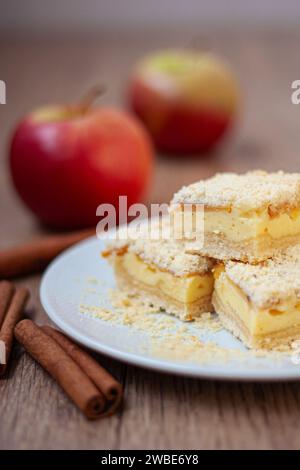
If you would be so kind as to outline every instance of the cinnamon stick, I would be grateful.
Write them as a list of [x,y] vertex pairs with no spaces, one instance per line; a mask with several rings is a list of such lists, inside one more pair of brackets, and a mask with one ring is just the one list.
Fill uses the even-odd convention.
[[24,347],[29,354],[56,380],[66,393],[88,418],[93,419],[101,417],[105,411],[105,400],[104,396],[97,388],[91,380],[75,362],[71,357],[55,340],[39,327],[30,320],[23,320],[15,326],[15,337]]
[[1,281],[0,284],[0,329],[4,319],[5,315],[10,303],[14,293],[15,289],[12,283],[11,283],[7,281]]
[[22,318],[25,306],[29,297],[29,293],[28,289],[24,288],[18,288],[14,294],[5,316],[0,332],[0,341],[1,349],[4,350],[5,357],[3,363],[0,363],[0,376],[2,376],[6,371],[7,366],[9,359],[10,354],[12,347],[14,331],[14,327]]
[[81,368],[103,394],[107,401],[105,415],[111,415],[118,407],[122,400],[123,393],[121,384],[112,376],[93,358],[84,350],[74,343],[63,334],[50,326],[45,325],[40,328],[45,332],[59,344],[72,358]]
[[0,279],[2,278],[9,279],[20,276],[34,273],[42,270],[60,253],[67,248],[84,239],[95,234],[95,229],[89,229],[85,230],[64,234],[50,236],[37,239],[25,244],[5,250],[0,251]]

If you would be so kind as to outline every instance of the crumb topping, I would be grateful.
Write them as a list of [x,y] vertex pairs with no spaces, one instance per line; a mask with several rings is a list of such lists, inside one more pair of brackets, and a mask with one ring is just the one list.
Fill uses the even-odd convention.
[[181,188],[174,196],[171,204],[185,203],[204,204],[205,206],[221,208],[236,208],[240,210],[254,210],[271,207],[274,210],[284,207],[296,207],[300,206],[300,174],[296,173],[285,173],[281,171],[270,173],[260,170],[244,173],[246,174],[224,173],[219,173],[207,180],[202,180],[188,186]]
[[[129,251],[136,254],[147,263],[157,266],[159,269],[168,271],[178,276],[181,276],[198,273],[204,273],[210,270],[213,266],[213,262],[210,258],[186,252],[186,242],[172,238],[163,238],[162,232],[162,226],[157,224],[156,226],[151,226],[151,233],[142,228],[137,232],[134,227],[129,230],[126,239],[110,241],[104,256],[108,254],[121,254],[125,251]],[[167,229],[164,223],[163,230]],[[122,227],[120,230],[124,230]]]
[[132,251],[138,255],[147,263],[154,264],[160,268],[171,272],[178,276],[190,274],[207,272],[212,266],[212,261],[205,257],[198,255],[186,253],[183,246],[184,242],[173,240],[144,240],[138,239],[129,245],[129,251]]
[[300,245],[296,245],[287,249],[284,253],[280,253],[273,258],[255,265],[234,261],[227,262],[225,266],[225,271],[227,275],[251,300],[254,304],[260,308],[271,308],[283,302],[290,301],[297,303],[300,301]]

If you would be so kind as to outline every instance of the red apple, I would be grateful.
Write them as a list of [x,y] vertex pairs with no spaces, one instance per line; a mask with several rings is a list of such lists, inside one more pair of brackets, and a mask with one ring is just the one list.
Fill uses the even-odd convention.
[[190,51],[171,51],[157,53],[144,59],[136,68],[131,81],[129,93],[131,107],[144,123],[150,132],[156,145],[160,150],[174,153],[207,151],[216,145],[225,132],[231,125],[236,114],[238,99],[238,89],[237,84],[229,68],[218,59],[211,55]]
[[12,140],[10,152],[10,164],[13,181],[18,192],[25,203],[38,217],[44,223],[59,228],[78,228],[92,225],[97,221],[96,209],[100,203],[111,203],[117,206],[119,195],[127,195],[129,205],[140,200],[151,179],[153,163],[153,152],[148,134],[135,118],[120,110],[99,108],[88,109],[81,107],[52,106],[39,109],[28,115],[17,127]]

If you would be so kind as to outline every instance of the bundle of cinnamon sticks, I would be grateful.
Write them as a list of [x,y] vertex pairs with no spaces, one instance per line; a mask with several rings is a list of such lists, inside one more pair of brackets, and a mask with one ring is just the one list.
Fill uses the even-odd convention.
[[14,332],[16,339],[26,350],[59,384],[73,401],[84,413],[89,419],[95,419],[113,414],[117,409],[121,403],[123,394],[121,385],[95,360],[86,352],[57,330],[49,326],[38,326],[30,320],[23,320],[16,325]]
[[[123,393],[122,386],[94,359],[85,351],[57,330],[49,326],[39,326],[30,320],[22,320],[26,304],[29,298],[29,291],[22,287],[16,287],[10,282],[3,280],[0,284],[0,377],[6,373],[12,347],[14,336],[25,349],[58,383],[72,400],[84,413],[89,419],[95,419],[113,414],[118,408],[122,401]],[[92,235],[94,231],[88,230],[64,235],[59,235],[43,238],[9,250],[0,251],[0,279],[8,279],[41,271],[56,256],[65,249],[77,242]]]

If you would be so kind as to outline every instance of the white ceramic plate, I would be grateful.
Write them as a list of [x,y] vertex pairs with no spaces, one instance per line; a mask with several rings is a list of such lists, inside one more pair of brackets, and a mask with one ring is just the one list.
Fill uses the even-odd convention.
[[[114,281],[112,269],[105,259],[101,258],[99,254],[103,248],[104,242],[95,238],[91,238],[73,247],[62,254],[49,266],[42,280],[40,295],[43,306],[52,321],[64,332],[78,342],[94,350],[105,354],[121,361],[159,371],[194,377],[235,380],[255,380],[259,381],[274,380],[295,380],[300,379],[300,366],[287,355],[283,355],[279,357],[254,357],[251,353],[246,351],[242,344],[229,333],[224,330],[216,332],[203,330],[199,332],[193,330],[193,324],[186,324],[193,334],[197,335],[204,341],[213,341],[225,348],[234,348],[244,351],[242,358],[237,357],[228,361],[210,361],[202,363],[186,360],[163,359],[152,352],[150,335],[145,331],[139,331],[129,326],[111,323],[78,311],[80,304],[111,308],[109,299],[108,290],[114,287]],[[151,313],[159,319],[167,317],[162,313]],[[175,327],[182,326],[182,322],[174,319]],[[96,284],[95,279],[100,280]]]

